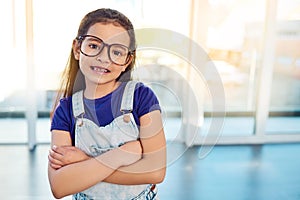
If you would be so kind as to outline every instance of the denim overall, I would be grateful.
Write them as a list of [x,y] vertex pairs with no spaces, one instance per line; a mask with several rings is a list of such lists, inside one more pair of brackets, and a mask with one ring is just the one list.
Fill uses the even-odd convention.
[[[76,119],[75,136],[75,146],[79,148],[90,156],[95,157],[103,153],[119,146],[129,141],[137,140],[139,136],[139,130],[136,124],[132,113],[131,112],[133,108],[133,100],[135,87],[137,82],[131,81],[126,84],[123,95],[121,105],[121,109],[122,115],[116,118],[108,125],[100,127],[91,120],[84,118],[84,114],[83,91],[79,91],[72,96],[72,102],[73,112]],[[73,200],[149,200],[156,199],[157,189],[154,184],[130,185],[121,185],[101,182],[84,191],[73,195]]]

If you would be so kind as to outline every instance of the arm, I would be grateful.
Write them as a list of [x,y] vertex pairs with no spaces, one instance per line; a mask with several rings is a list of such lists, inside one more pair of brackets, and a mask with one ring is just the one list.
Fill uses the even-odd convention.
[[[141,150],[138,145],[133,142],[132,143],[128,143],[120,147],[107,152],[97,157],[93,158],[88,157],[84,160],[80,162],[75,162],[56,169],[53,166],[51,161],[52,157],[49,155],[48,176],[52,192],[55,197],[59,198],[82,191],[92,186],[101,181],[102,181],[120,167],[126,165],[133,163],[140,159],[140,154]],[[71,146],[71,141],[69,132],[63,131],[54,130],[52,133],[52,146],[54,145],[58,147],[63,146]]]
[[143,151],[142,159],[135,163],[125,167],[121,167],[109,176],[104,180],[105,182],[128,185],[143,184],[153,183],[154,184],[162,182],[164,180],[166,168],[166,143],[163,128],[162,120],[160,111],[156,110],[144,115],[140,119],[140,139]]

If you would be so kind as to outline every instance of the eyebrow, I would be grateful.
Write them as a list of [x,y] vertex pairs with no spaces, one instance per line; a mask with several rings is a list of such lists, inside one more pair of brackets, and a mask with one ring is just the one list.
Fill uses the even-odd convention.
[[108,43],[102,39],[96,36],[92,35],[85,35],[87,36],[91,36],[87,39],[90,41],[100,41],[106,43],[104,44],[112,45],[112,44],[124,46],[128,48],[130,47],[125,44],[119,43]]
[[103,42],[103,40],[100,40],[96,38],[92,37],[88,37],[88,40],[91,41],[98,41]]

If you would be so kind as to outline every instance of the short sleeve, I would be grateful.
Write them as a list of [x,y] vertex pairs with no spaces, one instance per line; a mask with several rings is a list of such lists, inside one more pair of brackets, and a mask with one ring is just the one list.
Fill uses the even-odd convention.
[[51,125],[51,131],[54,130],[60,130],[67,131],[71,133],[72,133],[72,124],[73,118],[72,120],[71,104],[70,99],[65,99],[67,98],[60,100],[60,102],[56,109],[55,110],[52,120]]
[[136,87],[135,94],[135,101],[136,107],[135,107],[138,117],[139,118],[144,115],[155,110],[157,110],[161,111],[161,110],[157,96],[155,94],[152,89],[142,83],[138,83]]

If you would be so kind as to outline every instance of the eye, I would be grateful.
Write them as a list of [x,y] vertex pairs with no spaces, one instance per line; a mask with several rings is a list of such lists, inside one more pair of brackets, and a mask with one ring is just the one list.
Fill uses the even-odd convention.
[[123,56],[125,54],[123,52],[116,50],[114,50],[113,53],[115,56]]
[[99,49],[100,47],[100,45],[96,43],[89,43],[88,47],[89,45],[89,48],[94,49]]
[[111,45],[111,50],[110,50],[112,55],[116,57],[123,57],[127,56],[128,52],[128,49],[123,46],[119,45],[113,45],[112,47]]

